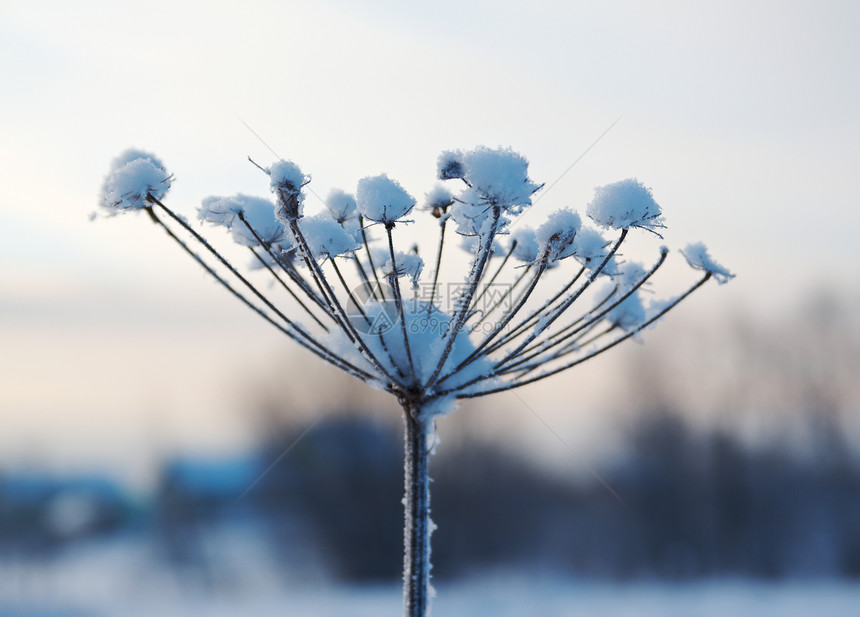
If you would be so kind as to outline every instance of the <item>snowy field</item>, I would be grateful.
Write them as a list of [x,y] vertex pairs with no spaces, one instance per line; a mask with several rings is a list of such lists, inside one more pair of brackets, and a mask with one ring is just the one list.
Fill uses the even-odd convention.
[[[348,587],[301,580],[286,583],[261,559],[247,560],[238,552],[233,553],[229,570],[242,576],[223,577],[228,570],[211,572],[214,581],[207,585],[192,577],[183,579],[152,561],[145,551],[131,550],[129,545],[111,545],[97,551],[90,550],[46,563],[14,564],[0,558],[0,617],[377,617],[401,615],[401,595],[398,585]],[[453,584],[440,584],[432,613],[437,617],[687,617],[851,617],[860,615],[860,585],[843,582],[798,582],[773,584],[736,580],[727,580],[685,584],[646,583],[614,584],[565,580],[551,577],[500,574]]]
[[[616,585],[517,580],[505,580],[441,586],[432,613],[438,617],[472,617],[482,615],[502,617],[813,617],[818,615],[830,617],[852,617],[860,614],[860,586],[844,584],[782,584],[772,585],[744,582],[714,582],[685,585]],[[82,599],[65,604],[39,602],[0,604],[0,615],[20,617],[189,617],[193,616],[292,617],[376,617],[401,615],[400,590],[393,586],[382,587],[298,589],[270,594],[217,593],[208,595],[163,593],[159,594],[116,593],[112,598]]]

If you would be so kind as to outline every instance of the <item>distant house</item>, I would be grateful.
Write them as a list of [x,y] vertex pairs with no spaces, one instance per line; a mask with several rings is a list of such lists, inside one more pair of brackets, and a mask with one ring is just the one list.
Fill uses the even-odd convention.
[[131,511],[131,500],[114,481],[106,477],[94,475],[58,475],[29,472],[6,472],[0,476],[0,544],[28,550],[48,549],[72,541],[116,530],[129,520]]

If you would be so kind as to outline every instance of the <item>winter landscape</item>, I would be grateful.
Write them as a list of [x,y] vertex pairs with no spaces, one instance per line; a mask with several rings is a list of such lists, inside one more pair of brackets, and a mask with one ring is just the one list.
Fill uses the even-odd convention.
[[143,7],[96,1],[75,6],[52,1],[0,5],[2,169],[0,188],[0,617],[245,615],[566,616],[856,615],[860,610],[860,268],[854,188],[860,141],[858,71],[860,10],[850,3],[719,2],[439,2],[427,5],[366,2],[161,3]]

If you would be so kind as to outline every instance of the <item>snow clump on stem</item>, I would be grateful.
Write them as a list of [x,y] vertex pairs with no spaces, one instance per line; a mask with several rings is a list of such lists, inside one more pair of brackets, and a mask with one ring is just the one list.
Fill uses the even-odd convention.
[[581,217],[576,213],[568,209],[564,209],[553,212],[537,230],[535,234],[535,239],[540,248],[540,252],[546,255],[549,261],[554,262],[574,254],[575,248],[574,241],[581,227]]
[[161,201],[171,186],[172,177],[166,170],[164,164],[154,155],[135,149],[128,149],[114,159],[102,186],[100,196],[100,205],[112,213],[122,211],[142,209],[150,206],[148,196]]
[[660,207],[653,198],[651,189],[646,187],[636,179],[631,178],[596,188],[594,198],[588,205],[586,211],[587,215],[600,225],[607,228],[620,229],[640,228],[653,231],[664,226]]
[[303,207],[304,197],[301,188],[310,181],[296,164],[291,161],[280,160],[272,164],[266,171],[270,178],[270,188],[277,197],[278,204],[275,215],[282,220],[294,220],[300,218],[303,214]]
[[[282,222],[275,218],[273,203],[267,199],[240,194],[228,197],[212,196],[205,198],[198,209],[198,219],[225,227],[231,231],[234,241],[244,246],[254,247],[259,244],[257,237],[266,245],[282,241],[286,232]],[[241,216],[248,223],[238,220]]]
[[684,256],[691,267],[710,273],[720,284],[724,284],[735,276],[729,270],[715,262],[710,256],[706,247],[702,242],[688,244],[681,252]]
[[357,206],[362,215],[369,220],[385,224],[392,224],[409,214],[416,203],[415,199],[397,182],[391,179],[385,173],[377,176],[363,178],[359,181],[356,194],[356,200]]

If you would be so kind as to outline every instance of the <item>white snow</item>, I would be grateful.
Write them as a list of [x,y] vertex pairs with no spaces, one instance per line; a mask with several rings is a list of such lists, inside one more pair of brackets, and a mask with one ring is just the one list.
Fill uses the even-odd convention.
[[298,219],[303,216],[304,194],[302,187],[310,181],[310,177],[306,176],[296,164],[290,161],[281,160],[274,163],[266,170],[270,177],[270,189],[277,197],[277,206],[275,212],[276,217],[285,221]]
[[[394,301],[368,301],[361,306],[372,326],[368,326],[363,316],[355,315],[351,320],[358,330],[366,332],[370,330],[374,333],[363,336],[365,343],[393,376],[402,373],[408,383],[413,376],[419,382],[426,382],[434,370],[445,345],[444,335],[452,319],[451,315],[434,308],[428,312],[428,303],[417,299],[404,299],[403,308],[406,329],[415,371],[414,375],[409,375],[409,364],[397,309]],[[380,374],[372,365],[340,331],[332,331],[325,339],[326,347],[335,351],[357,366],[374,374]],[[450,378],[436,383],[436,392],[455,388],[475,378],[489,373],[492,367],[492,360],[481,359],[460,370]],[[456,336],[452,350],[445,362],[441,376],[452,370],[474,351],[474,344],[470,339],[468,329],[463,328]],[[456,401],[451,397],[445,397],[448,407],[438,400],[433,407],[435,415],[446,413],[452,409]],[[385,344],[380,343],[377,329],[381,326],[380,332]]]
[[542,255],[546,253],[549,261],[557,261],[574,254],[575,249],[574,240],[581,226],[581,219],[579,214],[568,209],[561,209],[550,214],[546,221],[535,231],[535,239],[539,246],[539,251]]
[[484,202],[502,206],[514,213],[531,204],[531,195],[540,187],[528,178],[528,163],[526,159],[508,148],[493,148],[479,147],[464,153],[463,158],[464,178],[477,192]]
[[[308,245],[314,258],[318,260],[335,257],[356,251],[361,247],[353,235],[348,232],[332,218],[329,212],[323,212],[316,215],[301,218],[298,222],[301,233]],[[291,244],[295,248],[299,247],[294,237]]]
[[683,254],[691,267],[711,273],[713,277],[720,284],[724,284],[736,275],[714,261],[710,256],[705,245],[701,242],[688,244],[682,251]]
[[149,205],[146,200],[148,193],[160,201],[170,188],[172,177],[166,170],[162,162],[153,155],[137,149],[127,149],[112,161],[109,172],[105,178],[100,193],[100,205],[112,212],[142,209]]
[[268,199],[240,194],[232,196],[211,196],[203,199],[201,205],[198,209],[198,219],[231,229],[233,239],[238,243],[244,246],[258,246],[258,241],[247,227],[238,217],[239,213],[243,214],[248,223],[266,245],[284,240],[285,226],[274,216],[275,205]]
[[609,242],[596,230],[590,227],[582,226],[574,237],[573,250],[575,258],[588,268],[597,268],[603,261],[608,253]]
[[301,189],[310,179],[301,170],[298,165],[291,161],[280,160],[272,164],[267,170],[270,176],[270,183],[273,190],[286,190],[297,194]]
[[325,201],[326,205],[329,209],[337,222],[342,225],[348,220],[357,218],[358,214],[355,196],[340,189],[334,188],[330,192]]
[[[460,237],[459,246],[462,250],[470,255],[476,255],[480,249],[481,243],[481,238],[477,235],[464,235]],[[493,255],[496,251],[496,243],[494,242],[490,249],[490,255]]]
[[444,151],[437,157],[437,176],[440,180],[459,179],[463,178],[464,173],[463,160],[463,155],[461,151],[457,150]]
[[617,229],[641,228],[652,230],[664,227],[660,207],[653,198],[651,189],[646,187],[634,178],[631,178],[596,188],[593,200],[588,204],[586,212],[589,217],[601,226]]
[[535,231],[527,227],[519,227],[511,232],[509,239],[510,243],[517,242],[511,255],[517,260],[528,263],[534,262],[538,257],[539,246],[535,236]]
[[531,195],[540,187],[527,178],[528,164],[525,158],[509,149],[479,147],[464,153],[458,151],[445,153],[440,156],[440,164],[458,162],[467,185],[457,197],[448,215],[457,223],[457,230],[459,234],[482,236],[492,230],[494,207],[500,210],[494,232],[500,232],[510,223],[511,217],[518,214],[531,203]]
[[385,173],[377,176],[363,178],[359,181],[356,196],[357,207],[363,216],[369,220],[382,223],[392,223],[406,216],[412,209],[417,201],[397,182],[391,179]]
[[418,280],[424,267],[424,261],[419,255],[413,252],[396,252],[394,262],[390,258],[386,260],[382,268],[383,275],[397,277],[410,276],[413,288],[418,289]]
[[436,184],[426,195],[425,202],[426,206],[430,208],[435,208],[444,209],[452,205],[454,200],[453,194],[447,188],[440,184]]
[[[637,290],[609,312],[606,316],[607,320],[614,325],[624,330],[629,331],[634,330],[647,320],[647,316],[646,311],[642,303],[638,290]],[[619,290],[614,298],[617,298],[619,293],[626,293]]]
[[[53,560],[0,559],[0,605],[9,615],[120,615],[130,617],[232,617],[239,615],[258,617],[376,617],[402,614],[402,589],[398,582],[362,585],[336,584],[303,576],[297,559],[292,573],[281,574],[274,548],[265,538],[249,534],[206,536],[215,557],[214,572],[219,582],[211,587],[168,567],[155,558],[155,548],[134,541],[70,551]],[[487,571],[453,582],[438,583],[433,614],[448,617],[526,617],[808,617],[812,615],[843,617],[854,615],[860,605],[860,586],[850,581],[803,581],[763,582],[738,579],[718,579],[684,583],[669,583],[646,580],[619,583],[584,580],[552,573],[505,571]]]
[[646,270],[643,265],[639,262],[631,260],[623,263],[618,268],[616,272],[613,276],[614,281],[620,286],[622,290],[628,290],[637,284],[646,274]]

